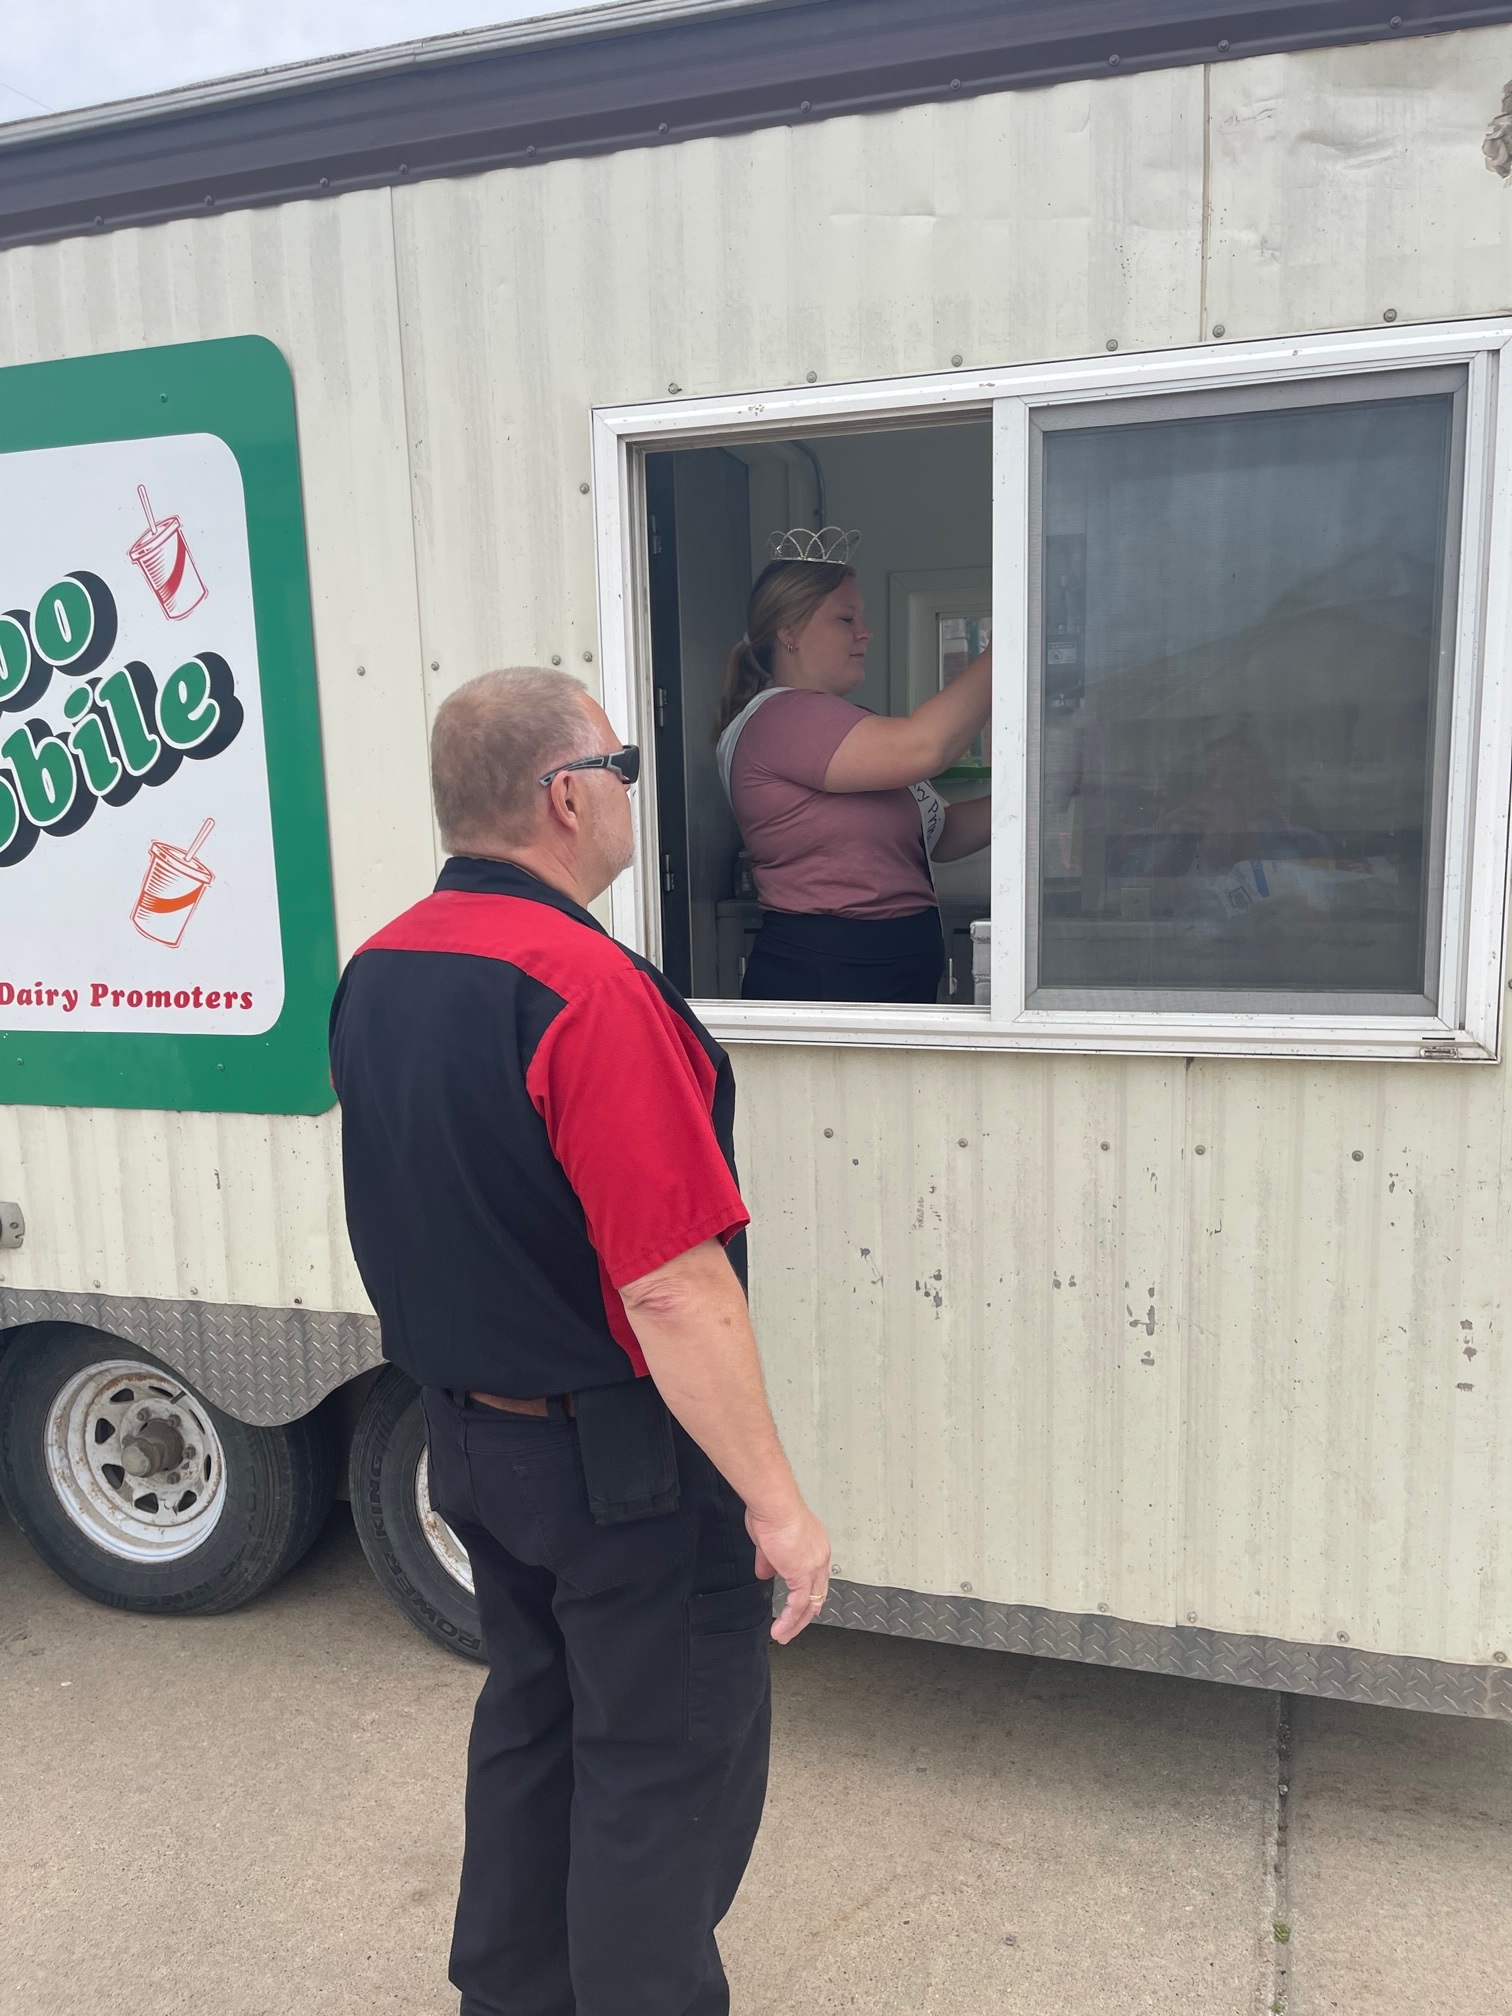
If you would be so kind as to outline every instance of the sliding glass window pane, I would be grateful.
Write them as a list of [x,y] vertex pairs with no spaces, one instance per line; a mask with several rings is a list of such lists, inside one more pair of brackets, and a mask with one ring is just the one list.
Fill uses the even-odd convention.
[[1240,1009],[1245,995],[1364,1010],[1434,995],[1442,740],[1445,592],[1458,506],[1452,495],[1458,401],[1450,387],[1426,395],[1045,428],[1038,490],[1037,909],[1037,990],[1132,993],[1147,1005],[1191,1005],[1198,994]]

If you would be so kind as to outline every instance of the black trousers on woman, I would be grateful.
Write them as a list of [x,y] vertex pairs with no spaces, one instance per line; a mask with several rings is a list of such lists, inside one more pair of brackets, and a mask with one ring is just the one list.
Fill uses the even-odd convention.
[[574,1419],[515,1416],[427,1387],[430,1498],[468,1549],[491,1667],[477,1704],[468,1758],[465,1850],[450,1970],[465,2016],[726,2016],[730,1998],[714,1934],[744,1874],[764,1803],[768,1759],[770,1583],[758,1582],[741,1502],[693,1442],[673,1424],[681,1495],[677,1510],[609,1526],[592,1522]]
[[930,908],[904,917],[874,920],[822,914],[764,913],[743,981],[742,996],[746,999],[871,1003],[935,1003],[946,960],[938,908]]

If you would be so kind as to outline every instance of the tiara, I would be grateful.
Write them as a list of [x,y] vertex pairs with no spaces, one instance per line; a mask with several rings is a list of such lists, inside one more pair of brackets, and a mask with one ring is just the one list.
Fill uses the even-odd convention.
[[785,532],[771,534],[768,541],[772,561],[847,564],[861,543],[860,531],[847,531],[835,526],[826,526],[817,531],[799,526]]

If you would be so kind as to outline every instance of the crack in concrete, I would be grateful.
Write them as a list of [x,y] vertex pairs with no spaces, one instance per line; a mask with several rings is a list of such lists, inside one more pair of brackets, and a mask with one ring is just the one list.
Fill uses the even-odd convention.
[[1268,1939],[1269,1961],[1264,2006],[1271,2016],[1286,2016],[1289,2008],[1292,1929],[1290,1910],[1289,1857],[1294,1759],[1293,1721],[1295,1704],[1293,1696],[1277,1694],[1271,1753],[1275,1790],[1267,1826],[1266,1852],[1270,1870]]

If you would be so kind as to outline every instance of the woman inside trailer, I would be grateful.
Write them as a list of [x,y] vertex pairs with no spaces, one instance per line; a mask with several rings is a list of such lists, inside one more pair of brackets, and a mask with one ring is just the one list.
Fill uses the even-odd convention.
[[784,534],[751,592],[746,633],[730,653],[716,726],[719,769],[745,842],[763,915],[741,989],[744,999],[919,1003],[936,1001],[946,957],[930,861],[955,860],[988,845],[990,798],[945,805],[927,782],[956,761],[984,727],[990,705],[990,651],[905,717],[872,715],[847,698],[863,681],[870,630],[851,558],[857,536],[829,529]]

